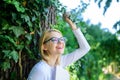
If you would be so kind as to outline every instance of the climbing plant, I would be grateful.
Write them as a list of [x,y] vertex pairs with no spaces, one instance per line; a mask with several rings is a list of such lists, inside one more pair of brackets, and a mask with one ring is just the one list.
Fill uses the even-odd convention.
[[55,20],[56,12],[57,11],[59,6],[61,5],[58,0],[0,0],[1,5],[0,8],[0,45],[0,80],[26,80],[27,75],[29,71],[34,64],[40,57],[38,49],[38,39],[40,36],[43,30],[48,29],[51,24],[55,24]]

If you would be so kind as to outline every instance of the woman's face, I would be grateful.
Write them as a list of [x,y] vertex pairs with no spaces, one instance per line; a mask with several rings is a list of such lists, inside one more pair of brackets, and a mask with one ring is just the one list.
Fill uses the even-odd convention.
[[52,54],[55,55],[62,54],[64,52],[65,44],[65,38],[63,37],[62,36],[59,32],[50,32],[49,36],[48,36],[47,40],[44,41],[43,49],[47,52],[51,54],[52,56]]

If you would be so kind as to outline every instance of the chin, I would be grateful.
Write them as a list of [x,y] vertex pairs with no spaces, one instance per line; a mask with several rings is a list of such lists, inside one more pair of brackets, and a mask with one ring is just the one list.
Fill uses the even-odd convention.
[[63,51],[59,51],[58,54],[63,54],[65,52]]
[[58,54],[63,54],[64,53],[64,49],[60,49],[58,50],[57,51]]
[[59,53],[62,54],[65,52],[63,51],[61,52]]

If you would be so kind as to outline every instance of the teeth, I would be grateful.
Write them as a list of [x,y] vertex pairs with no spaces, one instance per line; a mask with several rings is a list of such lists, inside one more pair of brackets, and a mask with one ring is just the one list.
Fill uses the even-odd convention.
[[59,47],[57,48],[61,48],[63,47]]
[[62,47],[58,47],[58,49],[62,49]]

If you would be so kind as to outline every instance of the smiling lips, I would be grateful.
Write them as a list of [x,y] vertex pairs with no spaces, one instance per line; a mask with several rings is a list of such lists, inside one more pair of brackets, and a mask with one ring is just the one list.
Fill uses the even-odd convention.
[[63,49],[63,47],[55,47],[58,49]]

